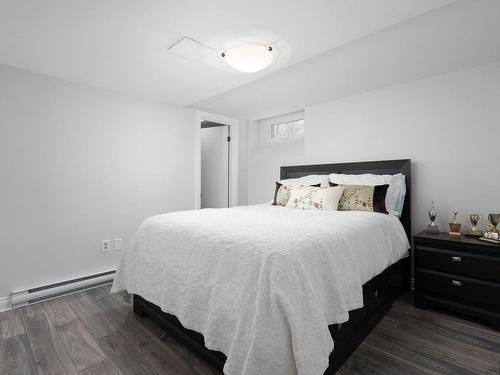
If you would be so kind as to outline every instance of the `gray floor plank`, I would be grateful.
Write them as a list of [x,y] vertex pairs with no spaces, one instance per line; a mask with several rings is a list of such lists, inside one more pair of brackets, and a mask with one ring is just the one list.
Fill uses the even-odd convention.
[[[456,357],[446,350],[440,350],[429,341],[420,341],[416,340],[411,336],[408,337],[400,332],[396,335],[386,334],[390,331],[377,328],[377,334],[373,335],[365,340],[363,344],[376,348],[382,352],[392,354],[398,357],[403,358],[424,368],[435,371],[436,373],[444,375],[472,375],[476,373],[468,369],[467,361],[464,367],[460,366],[464,361],[456,361]],[[482,362],[477,362],[470,365],[482,366]],[[418,351],[414,350],[416,346],[420,349]],[[450,359],[455,359],[451,362]]]
[[[75,363],[80,375],[126,375],[130,374],[203,375],[216,375],[216,371],[201,358],[148,319],[135,316],[130,303],[122,296],[109,295],[109,286],[76,294],[25,309],[18,310],[15,314],[0,314],[0,356],[0,375],[26,373],[38,367],[40,374],[75,374]],[[500,333],[477,321],[445,313],[437,310],[420,310],[413,307],[409,298],[405,295],[395,303],[392,309],[364,342],[339,371],[339,375],[418,375],[470,375],[475,374],[500,375]]]
[[25,334],[21,334],[0,340],[0,375],[29,375],[37,375],[38,373],[31,349]]
[[[413,321],[411,319],[403,322],[399,325],[397,331],[393,332],[393,336],[412,338],[416,342],[428,343],[428,345],[433,345],[435,351],[441,350],[456,361],[461,360],[465,365],[469,364],[472,371],[476,368],[484,372],[486,368],[492,368],[492,373],[496,375],[500,372],[498,365],[498,361],[500,361],[500,351],[481,340],[477,340],[470,336],[457,332],[441,328],[437,326],[425,323],[417,320]],[[425,345],[420,348],[425,350]],[[384,331],[389,333],[389,330]]]
[[106,359],[99,347],[90,334],[71,309],[64,298],[48,301],[43,304],[46,311],[69,355],[78,371],[80,371],[104,361]]
[[5,339],[14,336],[22,334],[25,332],[21,317],[19,310],[9,310],[11,311],[0,312],[0,339]]
[[103,312],[93,300],[81,293],[74,294],[67,297],[67,301],[71,309],[95,340],[117,331],[112,323],[107,319]]
[[131,310],[119,309],[109,309],[104,313],[117,329],[135,349],[139,353],[156,369],[161,373],[168,374],[183,374],[189,371],[191,365],[178,356],[171,348],[167,346],[157,337],[153,335],[143,324],[142,319],[136,316]]
[[161,336],[161,340],[172,350],[181,358],[187,363],[191,364],[191,366],[196,367],[197,364],[202,361],[199,356],[192,351],[180,342],[174,337],[166,333]]
[[376,329],[381,329],[377,332],[380,340],[390,340],[394,342],[399,342],[401,346],[404,346],[411,350],[414,346],[419,348],[418,353],[440,361],[450,369],[454,369],[455,365],[463,369],[468,369],[470,372],[486,374],[500,374],[500,357],[495,353],[484,349],[480,347],[476,347],[467,343],[435,333],[430,327],[422,332],[415,332],[420,326],[409,326],[405,323],[400,326],[397,330],[391,328],[385,329],[383,324]]
[[110,360],[105,360],[84,370],[79,372],[80,374],[81,375],[121,375],[121,372],[119,372]]
[[59,338],[55,329],[49,320],[44,308],[41,304],[35,304],[21,309],[22,318],[28,339],[39,374],[62,375],[77,374],[77,371],[66,350]]
[[403,315],[422,321],[428,322],[439,327],[457,330],[461,332],[465,332],[474,331],[481,335],[481,333],[491,337],[495,340],[500,340],[500,336],[497,331],[494,331],[487,322],[481,320],[447,311],[444,309],[434,309],[431,307],[428,309],[418,309],[414,307],[412,301],[407,299],[407,293],[405,297],[395,302],[390,312],[392,316],[397,317]]
[[[162,374],[187,374],[192,370],[190,364],[187,363],[170,348],[167,346],[145,326],[143,320],[135,315],[130,304],[122,300],[117,300],[110,295],[106,288],[98,288],[83,293],[90,299],[96,303],[108,319],[133,347],[150,365]],[[158,334],[161,330],[157,326]]]
[[392,354],[381,351],[377,348],[364,344],[362,344],[356,352],[363,362],[369,367],[378,373],[386,375],[398,375],[402,374],[409,375],[440,375],[440,372],[422,367],[417,364],[406,359]]
[[[130,304],[114,299],[105,288],[99,288],[84,292],[88,297],[96,301],[103,311],[105,315],[113,324],[117,329],[151,365],[161,373],[170,374],[183,374],[190,371],[191,365],[184,360],[179,356],[171,348],[167,346],[154,334],[144,325],[144,320],[136,316],[133,312]],[[157,334],[162,331],[159,327],[156,327]]]
[[492,344],[500,344],[500,334],[492,329],[488,326],[469,319],[466,320],[450,314],[446,314],[442,311],[424,310],[416,309],[408,303],[404,304],[397,302],[392,309],[388,316],[394,319],[399,319],[400,321],[402,315],[405,321],[409,318],[433,325],[440,328],[453,331],[483,340],[489,341]]
[[77,320],[77,317],[74,313],[69,306],[67,302],[67,297],[62,297],[42,303],[51,321],[55,327],[63,326],[73,321]]
[[132,347],[131,347],[127,340],[119,332],[115,332],[100,339],[98,343],[105,354],[111,359],[114,364],[123,375],[151,375],[160,374]]
[[104,287],[100,288],[97,288],[86,291],[82,293],[98,303],[102,311],[126,309],[131,309],[131,304],[115,298],[108,292],[108,288]]
[[370,360],[366,358],[358,351],[357,351],[349,358],[341,369],[342,370],[344,369],[348,371],[354,372],[355,374],[372,375],[386,375],[381,371],[377,371],[377,364],[373,364]]
[[64,325],[58,326],[56,329],[66,349],[76,368],[80,371],[99,363],[106,359],[104,354],[86,329],[80,321],[76,320]]

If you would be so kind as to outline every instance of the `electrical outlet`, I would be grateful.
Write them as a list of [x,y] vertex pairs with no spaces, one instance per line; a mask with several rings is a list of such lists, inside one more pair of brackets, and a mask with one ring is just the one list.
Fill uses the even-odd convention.
[[110,250],[110,240],[102,240],[101,243],[101,251],[102,253],[109,252]]
[[122,239],[120,238],[116,239],[114,239],[114,251],[121,251],[123,247],[122,246]]

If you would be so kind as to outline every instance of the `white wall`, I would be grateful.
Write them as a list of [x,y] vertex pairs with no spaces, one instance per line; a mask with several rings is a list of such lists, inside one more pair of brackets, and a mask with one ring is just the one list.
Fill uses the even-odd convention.
[[279,180],[280,174],[280,166],[287,165],[302,164],[304,160],[304,140],[298,140],[282,143],[271,144],[263,142],[264,136],[260,134],[262,130],[257,121],[249,121],[247,130],[248,148],[248,203],[251,204],[268,202],[273,199],[275,185],[275,181]]
[[421,230],[428,222],[427,212],[431,199],[437,200],[438,209],[438,224],[445,230],[451,210],[456,209],[461,211],[460,219],[465,223],[465,215],[476,211],[484,215],[491,211],[500,212],[500,170],[499,166],[500,134],[500,62],[412,82],[320,104],[306,108],[304,148],[294,145],[259,146],[256,138],[257,130],[255,126],[249,128],[249,203],[255,203],[270,199],[274,190],[274,182],[279,176],[279,166],[307,163],[331,163],[335,162],[411,158],[413,171],[413,232]]
[[238,205],[247,205],[248,203],[248,137],[247,131],[248,127],[247,121],[241,120],[240,119],[238,127]]
[[117,265],[121,252],[100,254],[100,239],[123,238],[125,245],[144,217],[169,211],[188,209],[194,207],[194,110],[172,108],[160,103],[136,100],[128,97],[23,71],[0,65],[0,299],[14,289],[30,287],[113,269]]

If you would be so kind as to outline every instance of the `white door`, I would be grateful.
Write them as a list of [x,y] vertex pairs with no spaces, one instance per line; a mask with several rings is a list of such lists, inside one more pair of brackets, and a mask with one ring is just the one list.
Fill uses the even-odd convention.
[[228,207],[229,188],[229,149],[228,136],[229,126],[218,126],[214,127],[201,128],[201,208],[221,208]]

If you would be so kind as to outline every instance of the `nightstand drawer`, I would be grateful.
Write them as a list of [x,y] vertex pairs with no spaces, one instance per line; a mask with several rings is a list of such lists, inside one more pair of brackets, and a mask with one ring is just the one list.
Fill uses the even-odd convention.
[[422,268],[458,275],[466,276],[474,278],[496,282],[500,283],[500,258],[495,258],[472,254],[462,251],[455,251],[446,249],[442,249],[426,246],[417,245],[416,258],[416,264],[418,268]]
[[416,274],[416,280],[419,293],[422,293],[463,303],[472,303],[478,306],[500,308],[500,284],[473,279],[456,275],[451,275],[433,271],[417,269]]

